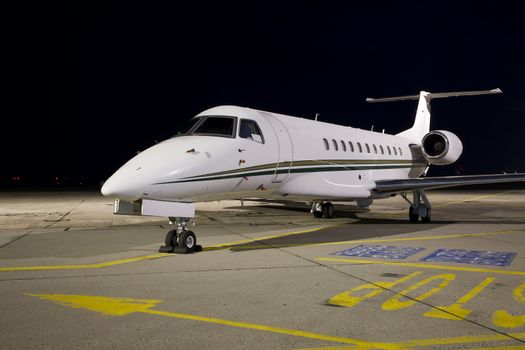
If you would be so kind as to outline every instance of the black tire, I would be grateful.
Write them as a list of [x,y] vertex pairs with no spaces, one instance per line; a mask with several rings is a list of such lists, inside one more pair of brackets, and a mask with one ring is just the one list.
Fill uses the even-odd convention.
[[313,216],[317,218],[322,218],[323,216],[323,212],[321,211],[313,211]]
[[426,223],[430,223],[431,221],[431,208],[427,208],[427,214],[426,216],[422,216],[421,218],[422,222]]
[[332,203],[328,202],[322,204],[322,217],[326,219],[330,219],[334,217],[334,211],[335,211]]
[[174,247],[177,246],[176,237],[176,230],[171,230],[166,234],[165,241],[165,245],[170,247]]
[[413,206],[410,206],[409,211],[409,219],[411,223],[417,223],[419,219],[419,215],[417,211]]
[[179,247],[182,248],[189,250],[194,250],[197,244],[197,242],[195,234],[191,231],[185,231],[180,235],[179,242]]

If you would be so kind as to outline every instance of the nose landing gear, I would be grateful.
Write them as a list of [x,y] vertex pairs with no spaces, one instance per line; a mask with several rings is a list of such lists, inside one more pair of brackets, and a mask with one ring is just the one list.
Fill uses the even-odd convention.
[[334,217],[334,212],[335,212],[333,204],[330,202],[313,202],[311,207],[311,211],[310,212],[317,218],[323,218],[330,219]]
[[179,217],[175,218],[170,218],[170,224],[175,224],[176,228],[171,230],[166,234],[165,239],[165,245],[159,248],[159,252],[168,253],[178,253],[185,254],[200,251],[202,251],[202,246],[197,245],[197,240],[195,234],[191,231],[187,229],[187,225],[190,223],[191,219]]

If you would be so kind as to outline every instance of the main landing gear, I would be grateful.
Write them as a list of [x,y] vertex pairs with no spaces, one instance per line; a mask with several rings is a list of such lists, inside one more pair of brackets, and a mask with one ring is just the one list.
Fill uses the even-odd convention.
[[334,217],[334,212],[335,212],[333,204],[330,202],[313,202],[311,207],[311,211],[310,212],[317,218],[323,218],[330,219]]
[[422,190],[413,190],[413,203],[407,198],[406,193],[403,193],[402,196],[410,205],[409,212],[409,220],[413,223],[417,223],[420,217],[422,222],[427,223],[431,223],[431,205],[424,191]]
[[159,248],[159,252],[168,253],[180,253],[184,254],[198,251],[202,251],[202,246],[197,245],[197,240],[195,234],[191,231],[187,229],[187,227],[191,220],[190,218],[183,218],[181,217],[173,218],[169,217],[170,224],[175,224],[176,228],[171,230],[166,234],[165,241],[165,245]]

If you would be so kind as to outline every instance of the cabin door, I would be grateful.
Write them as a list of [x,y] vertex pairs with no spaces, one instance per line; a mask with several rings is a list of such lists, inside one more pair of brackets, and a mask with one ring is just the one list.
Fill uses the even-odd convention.
[[265,112],[261,112],[268,121],[272,128],[276,136],[277,144],[277,163],[274,175],[273,174],[272,182],[277,183],[281,182],[288,177],[293,159],[293,147],[289,131],[285,124],[272,114]]

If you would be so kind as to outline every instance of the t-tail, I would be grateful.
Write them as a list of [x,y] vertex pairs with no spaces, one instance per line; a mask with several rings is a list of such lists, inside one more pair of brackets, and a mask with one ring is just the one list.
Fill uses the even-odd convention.
[[431,115],[430,110],[430,101],[435,98],[467,96],[494,94],[502,93],[501,89],[497,88],[491,90],[471,91],[436,93],[432,93],[424,91],[420,91],[419,95],[414,95],[394,97],[384,98],[367,98],[366,101],[371,103],[382,102],[387,102],[409,100],[419,100],[417,111],[414,123],[412,127],[396,135],[408,138],[414,141],[418,144],[420,143],[424,136],[428,134],[430,130],[430,119]]

